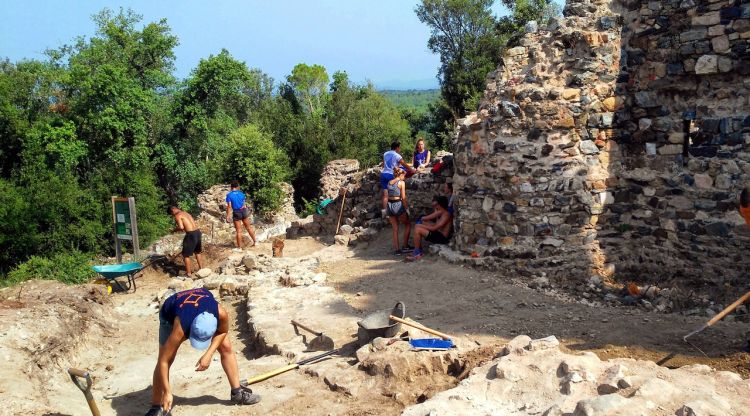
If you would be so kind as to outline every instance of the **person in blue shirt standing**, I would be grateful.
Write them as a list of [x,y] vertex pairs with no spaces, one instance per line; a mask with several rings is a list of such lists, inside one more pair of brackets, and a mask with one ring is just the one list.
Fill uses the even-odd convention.
[[387,190],[389,182],[395,178],[393,169],[399,165],[402,165],[407,177],[411,176],[415,171],[405,162],[400,154],[400,144],[398,141],[394,141],[391,145],[391,150],[384,153],[383,156],[383,169],[380,176],[380,184],[383,191],[382,198],[382,217],[386,218],[386,213],[388,201],[388,190]]
[[230,399],[233,404],[248,405],[258,403],[261,397],[247,387],[241,386],[237,361],[228,336],[229,316],[226,310],[216,301],[211,292],[204,288],[197,288],[176,293],[166,299],[159,311],[159,353],[153,376],[152,406],[145,416],[154,416],[168,414],[173,407],[173,396],[170,384],[169,371],[178,350],[184,341],[188,340],[193,348],[206,351],[196,363],[196,371],[204,371],[209,368],[214,352],[219,351],[222,366],[227,376],[231,388]]
[[252,240],[251,246],[255,245],[256,239],[255,231],[250,218],[250,211],[247,206],[245,194],[239,188],[239,184],[237,180],[231,182],[231,189],[226,198],[227,205],[226,212],[226,218],[227,222],[233,221],[236,233],[235,240],[237,250],[242,248],[242,226],[244,226]]

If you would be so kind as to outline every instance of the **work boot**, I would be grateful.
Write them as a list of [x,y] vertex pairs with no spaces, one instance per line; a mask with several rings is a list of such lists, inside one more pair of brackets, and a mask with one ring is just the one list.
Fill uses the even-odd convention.
[[258,403],[261,399],[260,395],[252,393],[252,391],[249,387],[241,386],[235,389],[232,389],[231,394],[231,400],[234,404],[245,405],[250,405]]

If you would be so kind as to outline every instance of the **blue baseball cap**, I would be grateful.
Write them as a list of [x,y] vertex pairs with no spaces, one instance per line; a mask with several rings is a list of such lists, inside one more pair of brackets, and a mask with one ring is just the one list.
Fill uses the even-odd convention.
[[195,317],[191,325],[189,341],[192,347],[199,350],[204,350],[208,348],[213,337],[217,329],[217,318],[212,314],[208,312],[203,312]]

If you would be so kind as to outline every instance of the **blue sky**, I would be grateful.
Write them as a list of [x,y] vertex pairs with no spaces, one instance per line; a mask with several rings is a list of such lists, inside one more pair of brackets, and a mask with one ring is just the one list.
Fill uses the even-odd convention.
[[[404,0],[279,0],[275,1],[235,0],[200,1],[196,0],[102,0],[0,0],[0,57],[15,61],[25,58],[44,59],[43,50],[62,45],[81,35],[90,36],[95,32],[90,16],[105,7],[116,10],[120,7],[129,8],[142,15],[147,23],[164,17],[181,43],[176,49],[176,76],[185,78],[200,60],[225,48],[236,58],[271,75],[276,80],[283,80],[296,63],[319,64],[325,66],[330,74],[337,70],[345,70],[353,81],[360,83],[370,80],[379,88],[426,88],[437,87],[436,75],[440,60],[426,48],[429,29],[417,19],[413,10],[418,1]],[[504,13],[498,5],[495,13]]]

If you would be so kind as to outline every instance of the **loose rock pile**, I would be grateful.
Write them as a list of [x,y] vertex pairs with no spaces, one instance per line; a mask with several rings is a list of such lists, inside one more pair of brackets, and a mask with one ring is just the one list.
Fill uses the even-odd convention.
[[[355,160],[335,160],[328,163],[323,172],[320,185],[320,192],[322,197],[334,199],[325,209],[323,214],[317,214],[293,222],[287,232],[287,237],[294,237],[298,235],[334,236],[339,219],[339,214],[342,209],[342,198],[339,189],[346,188],[346,196],[341,217],[339,233],[334,238],[337,244],[350,245],[367,244],[381,227],[388,225],[387,219],[381,218],[382,192],[379,183],[381,168],[375,167],[359,172],[359,163]],[[432,211],[431,204],[432,197],[436,194],[442,194],[442,185],[453,176],[452,155],[445,152],[437,152],[434,159],[444,161],[443,168],[436,175],[428,171],[415,175],[406,181],[410,210],[413,216],[424,215]]]
[[559,348],[559,341],[553,336],[535,341],[525,335],[514,338],[506,345],[495,360],[472,371],[472,375],[453,389],[442,392],[426,402],[408,408],[403,412],[403,416],[454,415],[522,415],[537,414],[546,416],[643,415],[740,415],[745,413],[750,403],[745,393],[750,386],[750,382],[731,372],[717,371],[702,365],[692,365],[672,370],[659,366],[652,362],[623,359],[601,361],[595,354],[588,352],[578,355],[564,353]]

